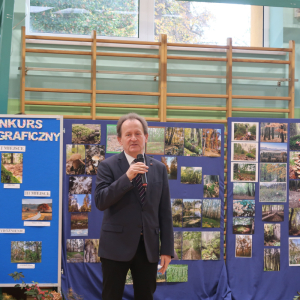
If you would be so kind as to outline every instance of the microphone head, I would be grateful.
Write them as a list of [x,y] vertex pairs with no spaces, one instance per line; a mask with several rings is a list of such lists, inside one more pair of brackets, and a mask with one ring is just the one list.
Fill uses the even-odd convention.
[[137,157],[137,161],[140,162],[144,162],[144,158],[143,154],[138,154]]

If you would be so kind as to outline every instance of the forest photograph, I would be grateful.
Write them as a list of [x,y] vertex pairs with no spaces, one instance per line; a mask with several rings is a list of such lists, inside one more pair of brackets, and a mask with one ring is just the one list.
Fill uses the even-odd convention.
[[183,156],[184,154],[184,133],[183,128],[173,127],[166,127],[165,132],[165,155],[170,155]]
[[69,179],[69,193],[72,194],[91,194],[92,192],[92,177],[82,176],[70,176]]
[[199,231],[184,231],[182,235],[183,236],[182,251],[182,260],[201,260],[201,232]]
[[92,200],[91,198],[91,194],[69,194],[68,197],[68,204],[69,212],[91,212],[91,204]]
[[166,166],[168,178],[170,180],[177,180],[177,157],[173,157],[163,156],[161,158],[161,162]]
[[281,231],[280,224],[264,224],[264,246],[280,246],[280,241]]
[[99,124],[72,124],[72,144],[99,144],[101,140],[101,125]]
[[232,161],[257,161],[258,143],[244,142],[236,142],[232,143],[233,147],[232,156]]
[[166,282],[166,271],[165,274],[162,274],[157,271],[156,281],[157,283]]
[[97,173],[98,166],[105,158],[105,146],[103,145],[95,145],[97,146],[90,145],[86,145],[86,158],[85,162],[86,172],[87,175],[96,175]]
[[67,144],[66,147],[66,174],[69,175],[80,175],[85,174],[85,145],[79,145]]
[[66,247],[67,255],[67,263],[83,263],[84,261],[84,240],[82,239],[67,239]]
[[159,127],[149,126],[148,129],[148,140],[146,146],[146,151],[145,151],[147,154],[164,155],[165,135],[165,127]]
[[52,220],[52,199],[48,199],[44,198],[46,199],[22,199],[22,220],[43,220],[45,221]]
[[71,213],[71,236],[87,236],[88,234],[88,213],[86,212],[80,212],[78,213]]
[[244,163],[232,163],[232,171],[231,175],[232,177],[232,181],[257,181],[257,164],[255,163],[250,164]]
[[262,221],[267,222],[283,222],[284,220],[284,205],[262,205]]
[[287,132],[288,124],[286,123],[261,123],[260,132],[260,140],[261,142],[286,143],[287,141]]
[[260,190],[259,195],[259,202],[286,202],[286,192],[287,186],[286,188],[286,183],[266,182],[260,182],[260,187],[259,185]]
[[298,152],[290,151],[289,156],[289,179],[299,179],[300,177],[300,152]]
[[299,266],[300,264],[300,238],[289,238],[289,266]]
[[254,234],[254,218],[252,217],[247,218],[237,217],[233,217],[233,234]]
[[203,199],[202,208],[202,227],[211,228],[218,228],[220,227],[221,213],[221,200],[211,199]]
[[290,136],[290,140],[289,142],[290,146],[290,150],[299,151],[300,149],[300,123],[290,123],[290,129],[289,127]]
[[232,140],[235,141],[242,141],[240,140],[247,141],[258,141],[257,133],[258,127],[258,123],[248,122],[233,122],[232,125]]
[[201,184],[202,182],[202,167],[181,167],[181,183],[186,184]]
[[289,208],[300,208],[300,200],[299,202],[300,196],[300,181],[294,180],[289,180]]
[[218,198],[219,196],[219,176],[217,175],[205,175],[203,176],[204,186],[204,198]]
[[255,183],[233,183],[233,199],[241,199],[250,200],[255,199]]
[[236,235],[235,246],[235,257],[250,258],[252,257],[252,235]]
[[281,162],[286,163],[287,161],[287,144],[285,143],[260,143],[260,161],[263,162],[270,162],[274,163],[277,162]]
[[202,129],[198,128],[184,128],[184,156],[202,156]]
[[261,163],[260,166],[260,182],[286,182],[287,164],[271,163]]
[[201,239],[201,252],[202,260],[219,260],[220,258],[220,232],[218,231],[205,231],[207,232],[202,232]]
[[300,208],[289,208],[289,235],[294,236],[300,236]]
[[182,216],[183,204],[183,200],[181,199],[171,199],[172,218],[173,220],[173,227],[182,227]]
[[100,258],[98,255],[99,243],[99,239],[85,239],[84,246],[84,262],[87,263],[100,263]]
[[127,275],[126,274],[126,279],[125,284],[128,285],[133,285],[133,280],[131,271],[129,268]]
[[40,263],[41,261],[42,247],[42,242],[40,241],[12,241],[11,244],[11,263]]
[[183,227],[187,227],[191,228],[196,227],[201,227],[201,200],[187,199],[183,199]]
[[188,265],[181,265],[183,264],[177,265],[173,264],[169,264],[166,272],[167,282],[188,282]]
[[116,125],[112,124],[107,124],[107,135],[106,148],[106,152],[109,153],[119,153],[123,151],[123,146],[121,145],[120,144],[117,138],[117,129]]
[[251,217],[255,216],[255,200],[233,200],[233,216],[236,217]]
[[23,153],[14,153],[10,152],[12,153],[2,153],[1,158],[1,183],[22,183],[23,173]]
[[203,128],[202,130],[203,134],[202,145],[202,150],[203,156],[210,157],[221,157],[221,129],[213,129]]
[[174,258],[171,260],[181,260],[182,258],[182,231],[174,231]]
[[264,251],[264,271],[280,271],[280,248],[265,248]]

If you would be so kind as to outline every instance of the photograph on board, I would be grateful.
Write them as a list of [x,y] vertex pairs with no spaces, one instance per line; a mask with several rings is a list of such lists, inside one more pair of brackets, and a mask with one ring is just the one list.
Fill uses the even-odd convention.
[[52,220],[52,199],[48,199],[44,198],[45,199],[22,199],[22,220],[43,220],[45,221]]
[[82,239],[67,239],[66,245],[67,257],[67,263],[83,263],[84,261],[84,240]]
[[257,182],[258,172],[257,173],[258,164],[256,163],[239,163],[235,162],[231,164],[232,169],[231,176],[231,181],[238,182]]
[[2,153],[1,158],[1,183],[22,183],[23,181],[23,153],[15,153],[12,152],[8,153]]
[[287,196],[287,185],[286,183],[268,182],[260,182],[259,187],[259,202],[286,202]]
[[266,224],[265,222],[264,227],[264,246],[280,246],[281,228],[280,224],[277,223],[273,224]]
[[289,235],[292,236],[300,236],[300,208],[289,208]]
[[300,152],[289,151],[289,179],[300,179]]
[[255,216],[255,200],[233,200],[233,216],[236,217],[251,217]]
[[171,180],[177,180],[177,157],[173,157],[163,156],[161,158],[161,162],[166,166],[168,179]]
[[255,183],[240,183],[237,182],[233,183],[233,199],[237,199],[237,200],[241,199],[250,200],[255,199]]
[[66,174],[69,175],[80,175],[85,174],[85,145],[71,144],[67,144],[66,147]]
[[117,125],[113,124],[107,124],[107,132],[106,149],[106,153],[119,153],[123,151],[123,146],[121,145],[120,144],[117,138]]
[[146,145],[146,154],[163,155],[164,155],[165,137],[165,127],[161,127],[149,126],[148,129],[148,141]]
[[289,240],[289,266],[300,266],[300,238],[294,238],[290,237]]
[[69,212],[91,212],[91,205],[92,201],[91,194],[69,194],[68,197],[68,204]]
[[252,235],[238,235],[238,233],[235,237],[235,257],[247,258],[251,258],[252,256]]
[[98,255],[99,243],[99,239],[85,239],[84,246],[84,262],[87,263],[100,263],[100,258]]
[[70,176],[69,179],[69,194],[91,194],[92,192],[92,178],[90,175],[89,177],[85,176]]
[[86,212],[81,212],[77,213],[71,213],[71,236],[88,236],[88,213]]
[[287,144],[285,143],[260,143],[260,162],[265,162],[270,163],[281,162],[286,163],[287,161]]
[[252,161],[254,162],[258,160],[258,143],[254,142],[232,142],[232,147],[231,156],[232,156],[231,160],[234,161]]
[[207,228],[218,228],[220,227],[221,213],[221,200],[217,199],[203,199],[202,206],[202,227]]
[[86,174],[89,175],[96,175],[97,173],[98,166],[105,158],[105,146],[103,145],[94,145],[96,146],[90,145],[86,145],[86,162],[85,160],[86,166]]
[[280,271],[280,248],[264,248],[264,271]]
[[267,222],[283,222],[284,220],[284,205],[262,205],[262,221]]
[[296,180],[289,180],[289,208],[300,208],[300,181]]
[[99,124],[72,124],[72,144],[99,144],[101,140],[101,125]]
[[287,164],[273,163],[261,163],[260,166],[260,182],[286,182],[287,168]]
[[184,156],[202,156],[202,129],[198,128],[184,128]]
[[189,199],[183,199],[183,227],[190,227],[188,228],[197,227],[201,227],[201,204],[202,204],[201,200]]
[[282,143],[287,143],[287,130],[288,124],[286,123],[266,123],[262,122],[260,128],[260,141],[263,142]]
[[181,170],[181,183],[184,184],[201,184],[202,182],[202,167],[183,167],[182,165]]
[[219,196],[219,175],[203,175],[204,191],[204,198],[218,198]]
[[165,155],[171,155],[182,156],[184,153],[184,135],[183,128],[175,127],[166,127],[165,132]]
[[181,260],[182,258],[182,231],[174,231],[174,258],[171,260]]
[[296,151],[300,151],[300,123],[290,123],[289,133],[290,137],[289,146],[290,150]]
[[220,260],[220,232],[218,231],[205,231],[207,232],[202,232],[201,239],[201,254],[202,260]]
[[42,255],[42,242],[40,241],[11,241],[11,263],[41,263]]
[[188,265],[178,264],[180,265],[173,264],[169,264],[166,272],[167,282],[188,282]]
[[232,141],[257,141],[258,143],[258,131],[259,123],[251,122],[233,122],[232,125]]
[[202,147],[203,156],[210,157],[221,157],[221,129],[217,129],[203,128],[202,131],[203,132]]
[[182,227],[182,216],[183,204],[183,200],[181,199],[171,199],[171,205],[172,215],[173,223],[173,227]]
[[254,234],[254,218],[252,217],[245,218],[241,217],[233,217],[233,234]]
[[182,260],[201,260],[201,232],[199,231],[183,231],[182,237],[183,235],[182,254]]

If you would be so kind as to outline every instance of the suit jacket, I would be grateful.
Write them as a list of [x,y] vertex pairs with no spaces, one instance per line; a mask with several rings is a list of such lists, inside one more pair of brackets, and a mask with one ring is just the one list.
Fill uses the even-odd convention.
[[141,229],[143,228],[144,241],[147,255],[149,262],[159,262],[159,232],[161,241],[161,254],[174,257],[174,241],[169,188],[166,168],[162,163],[152,158],[145,155],[145,164],[149,167],[147,175],[148,185],[145,198],[145,204],[141,204],[137,188],[130,181],[125,173],[130,168],[124,152],[106,159],[99,164],[96,181],[95,200],[96,205],[99,210],[104,211],[104,216],[100,235],[99,256],[105,258],[118,261],[130,261],[134,256],[136,252],[140,238]]

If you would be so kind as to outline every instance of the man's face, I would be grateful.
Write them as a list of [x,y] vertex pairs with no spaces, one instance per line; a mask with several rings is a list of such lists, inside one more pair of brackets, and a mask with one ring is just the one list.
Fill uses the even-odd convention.
[[131,156],[135,158],[136,158],[138,154],[142,154],[144,151],[145,143],[147,142],[148,138],[148,133],[146,136],[144,133],[143,127],[141,123],[141,122],[136,119],[130,120],[131,119],[124,121],[121,127],[121,137],[117,137],[119,142],[123,147],[124,151]]

